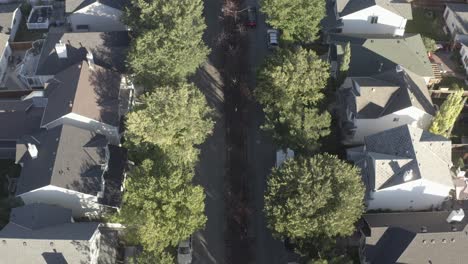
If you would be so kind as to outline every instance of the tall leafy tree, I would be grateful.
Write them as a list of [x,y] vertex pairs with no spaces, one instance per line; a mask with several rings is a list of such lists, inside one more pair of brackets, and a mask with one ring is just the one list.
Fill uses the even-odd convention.
[[267,16],[267,21],[270,25],[283,31],[283,39],[301,42],[310,42],[316,40],[320,27],[320,21],[326,16],[326,8],[325,10],[326,1],[320,0],[262,0],[262,10]]
[[[144,161],[132,171],[126,182],[126,190],[124,194],[123,203],[118,217],[127,228],[127,232],[131,235],[129,239],[139,243],[149,252],[162,253],[169,246],[176,246],[181,240],[185,239],[198,230],[204,227],[207,219],[204,213],[204,196],[203,188],[189,184],[193,176],[192,170],[182,167],[176,168],[168,168],[164,161],[154,162],[148,159]],[[168,258],[164,253],[161,257]]]
[[349,65],[351,60],[351,47],[349,42],[345,45],[344,52],[344,53],[342,57],[339,69],[339,74],[340,84],[344,81],[347,75],[349,69]]
[[168,155],[172,156],[177,160],[195,162],[197,157],[198,151],[194,146],[201,144],[213,130],[214,123],[212,119],[213,111],[207,104],[205,97],[193,84],[187,84],[183,83],[173,87],[161,87],[157,88],[152,92],[141,97],[142,104],[133,111],[127,115],[127,138],[130,143],[137,148],[147,149],[155,145]]
[[131,27],[137,37],[133,44],[128,57],[128,61],[137,81],[147,86],[164,85],[179,81],[191,74],[206,60],[209,50],[202,39],[206,25],[202,14],[203,10],[203,0],[132,0],[132,5],[124,12],[123,19],[125,23]]
[[433,52],[436,50],[436,42],[435,40],[425,36],[422,36],[423,43],[428,53],[432,53]]
[[450,94],[442,104],[439,110],[433,120],[429,129],[431,133],[437,134],[448,138],[455,123],[466,102],[466,98],[463,98],[463,91],[458,87],[454,93]]
[[330,116],[327,112],[318,110],[324,97],[323,90],[329,78],[329,65],[318,57],[315,52],[299,48],[295,50],[282,50],[272,56],[258,72],[258,84],[255,93],[257,100],[263,105],[266,116],[265,130],[271,132],[277,144],[283,147],[288,147],[298,151],[315,151],[318,146],[317,139],[329,134]]
[[360,217],[363,211],[364,187],[362,183],[359,170],[355,167],[340,160],[335,156],[327,154],[319,154],[309,158],[301,158],[287,161],[279,168],[274,168],[268,180],[265,196],[265,209],[268,225],[277,236],[298,239],[324,237],[332,237],[342,235],[350,235],[354,230],[354,224]]

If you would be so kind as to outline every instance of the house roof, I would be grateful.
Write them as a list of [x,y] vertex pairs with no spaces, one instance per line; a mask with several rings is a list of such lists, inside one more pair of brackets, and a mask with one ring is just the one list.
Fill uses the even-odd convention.
[[[51,185],[92,195],[96,195],[101,190],[102,176],[104,172],[103,165],[106,165],[106,151],[108,142],[105,137],[83,129],[68,125],[61,125],[40,133],[40,134],[33,137],[30,142],[28,138],[24,138],[17,143],[24,148],[17,148],[17,151],[21,151],[23,155],[19,160],[23,163],[21,174],[18,181],[16,193],[18,195],[46,186]],[[33,159],[29,153],[25,151],[28,142],[35,145],[38,151],[37,158]]]
[[[435,110],[429,93],[424,81],[421,77],[409,74],[404,71],[398,72],[394,70],[370,77],[349,77],[354,82],[354,86],[359,87],[359,91],[350,87],[344,87],[349,89],[353,92],[348,95],[346,99],[350,110],[355,113],[356,118],[369,119],[381,117],[409,107],[414,106],[431,115],[435,115]],[[351,83],[345,81],[345,85]]]
[[123,10],[126,5],[127,5],[129,1],[127,0],[66,0],[65,5],[66,11],[67,13],[71,13],[81,9],[87,6],[96,2],[121,10]]
[[387,10],[407,19],[412,19],[412,13],[411,4],[403,0],[399,1],[398,0],[394,1],[384,0],[337,0],[336,3],[337,10],[340,16],[344,16],[361,10],[370,7],[377,5]]
[[85,60],[69,67],[55,76],[51,83],[47,84],[45,93],[48,101],[41,124],[43,126],[70,113],[74,113],[109,125],[118,126],[119,122],[119,102],[120,74],[97,65],[90,65]]
[[[33,204],[22,207],[13,209],[10,221],[0,232],[0,254],[4,263],[15,263],[19,264],[40,263],[48,264],[53,263],[89,263],[90,259],[90,243],[100,224],[93,222],[71,223],[71,210],[50,205],[36,204]],[[39,223],[40,225],[33,229],[27,228],[17,223]]]
[[[123,31],[117,32],[93,32],[49,33],[43,45],[37,68],[36,74],[49,76],[54,75],[73,65],[81,62],[86,59],[89,50],[93,55],[95,64],[106,68],[121,72],[125,72],[125,61],[127,49],[130,41],[128,32]],[[60,42],[66,45],[67,58],[59,58],[54,47]]]
[[405,125],[372,135],[365,138],[365,150],[363,150],[363,155],[357,155],[359,160],[355,163],[362,168],[363,176],[368,190],[378,190],[401,184],[413,180],[423,179],[446,186],[453,187],[453,184],[450,171],[451,163],[451,141],[441,136],[435,135],[421,129],[407,125]]
[[0,140],[16,141],[25,135],[36,133],[40,130],[40,124],[44,108],[40,105],[36,104],[34,99],[29,99],[25,100],[0,100],[0,123],[2,124],[2,128],[0,131]]
[[453,13],[455,20],[456,25],[457,33],[462,34],[468,34],[468,4],[458,3],[449,3],[451,4],[446,4],[447,8],[449,8]]
[[344,49],[343,46],[349,41],[351,45],[351,59],[349,67],[348,76],[357,77],[364,77],[376,75],[389,71],[394,71],[398,64],[410,72],[422,77],[429,77],[433,76],[432,66],[427,56],[426,50],[419,34],[407,34],[401,37],[375,36],[350,35],[340,34],[329,34],[329,42],[338,46],[334,51],[335,54],[331,54],[331,57],[341,58]]
[[467,216],[460,222],[456,222],[448,223],[446,220],[451,211],[435,211],[433,212],[414,212],[392,213],[365,214],[363,217],[370,228],[371,232],[369,237],[366,237],[364,252],[366,259],[371,263],[380,263],[384,264],[391,263],[443,263],[460,264],[465,263],[468,256],[466,249],[468,242],[468,237],[465,232],[467,223]]

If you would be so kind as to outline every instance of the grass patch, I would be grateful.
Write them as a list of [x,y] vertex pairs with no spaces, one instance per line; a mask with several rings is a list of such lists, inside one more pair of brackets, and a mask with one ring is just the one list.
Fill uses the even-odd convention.
[[27,17],[23,16],[20,23],[17,33],[16,33],[14,41],[17,42],[23,42],[34,41],[40,39],[45,39],[45,34],[49,31],[44,29],[38,30],[29,30],[27,27],[26,23]]
[[422,35],[433,39],[437,41],[447,41],[451,38],[443,31],[444,21],[443,16],[443,12],[439,11],[429,10],[421,8],[413,8],[412,12],[413,14],[413,19],[408,21],[406,27],[406,33],[418,33]]

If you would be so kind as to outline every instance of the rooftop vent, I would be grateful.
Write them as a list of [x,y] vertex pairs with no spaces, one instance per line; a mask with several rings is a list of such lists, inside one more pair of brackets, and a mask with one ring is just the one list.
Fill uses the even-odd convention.
[[35,159],[36,159],[38,155],[38,151],[36,146],[33,144],[28,143],[27,146],[28,144],[28,151],[32,158]]
[[403,70],[402,66],[401,65],[397,65],[396,68],[396,72],[402,72]]
[[65,43],[64,45],[61,41],[55,45],[55,49],[57,54],[59,58],[67,58],[67,48]]
[[458,209],[460,210],[453,210],[449,215],[446,220],[448,223],[453,222],[458,222],[462,221],[465,215],[463,209]]
[[407,171],[406,170],[403,176],[403,178],[405,182],[409,181],[413,179],[413,170],[411,169]]

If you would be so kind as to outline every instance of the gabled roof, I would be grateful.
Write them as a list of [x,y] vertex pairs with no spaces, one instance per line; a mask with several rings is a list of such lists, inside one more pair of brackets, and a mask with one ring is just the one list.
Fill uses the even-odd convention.
[[[36,74],[50,76],[58,73],[71,66],[86,60],[86,56],[90,51],[93,55],[95,64],[103,67],[121,72],[125,72],[125,62],[126,54],[130,41],[128,32],[124,31],[116,32],[91,32],[49,33],[43,45],[37,68]],[[66,45],[67,58],[59,58],[54,47],[60,42]]]
[[71,13],[81,9],[87,6],[97,2],[111,7],[116,9],[123,10],[126,5],[127,5],[129,1],[127,0],[66,0],[65,3],[66,13]]
[[[33,263],[45,264],[56,263],[90,263],[91,249],[91,243],[94,234],[98,231],[99,223],[92,222],[72,223],[70,210],[50,205],[38,204],[32,204],[22,207],[13,209],[10,221],[0,232],[0,252],[2,263],[28,264]],[[29,225],[33,223],[41,223],[33,228],[26,228],[18,223]]]
[[[20,177],[18,181],[16,193],[18,195],[46,186],[51,185],[92,195],[96,195],[101,190],[102,178],[104,171],[104,167],[107,163],[107,154],[106,154],[108,142],[104,136],[82,129],[68,125],[61,125],[45,131],[35,136],[33,142],[29,142],[25,138],[17,144],[22,145],[26,148],[27,143],[31,143],[35,145],[38,151],[38,157],[33,159],[28,152],[23,151],[23,156],[17,159],[23,164]],[[19,147],[17,151],[21,151]]]
[[[378,118],[395,112],[413,106],[431,115],[435,115],[435,110],[430,95],[423,79],[415,75],[411,75],[403,70],[399,73],[394,70],[370,77],[350,77],[355,87],[359,87],[359,92],[357,88],[347,87],[344,88],[352,89],[353,93],[347,96],[347,100],[348,108],[355,113],[356,118],[367,119]],[[349,84],[349,81],[343,84]]]
[[425,47],[419,34],[407,34],[403,37],[371,36],[336,34],[330,34],[328,42],[339,47],[333,50],[335,54],[331,54],[331,57],[341,58],[344,45],[349,41],[351,45],[351,59],[349,67],[348,76],[353,77],[366,77],[375,75],[390,71],[395,71],[397,64],[409,71],[421,77],[433,77],[433,72],[432,67],[427,55]]
[[48,99],[48,104],[45,110],[41,125],[44,126],[53,121],[70,113],[74,113],[93,120],[114,126],[118,126],[119,122],[119,104],[120,74],[97,65],[91,65],[87,62],[83,61],[69,67],[55,76],[55,78],[47,85],[45,94]]
[[336,0],[337,10],[340,16],[344,16],[376,5],[407,19],[412,19],[412,13],[411,4],[405,1],[401,1],[395,0],[396,1],[384,0]]
[[441,136],[435,135],[421,129],[407,125],[405,125],[372,135],[365,138],[365,148],[367,159],[367,164],[373,165],[362,171],[369,180],[368,185],[368,189],[373,190],[377,190],[401,184],[405,182],[419,179],[423,179],[449,187],[453,187],[450,170],[451,158],[451,141]]
[[370,236],[366,238],[364,250],[364,255],[369,263],[380,263],[384,264],[397,263],[443,263],[460,264],[465,263],[468,256],[468,252],[466,249],[468,242],[467,236],[465,232],[467,223],[467,216],[460,222],[448,223],[446,220],[451,211],[435,211],[431,212],[415,212],[364,214],[363,218],[370,228]]
[[450,3],[446,4],[447,8],[451,10],[453,13],[455,20],[456,25],[457,33],[462,34],[468,34],[468,4],[462,3]]

